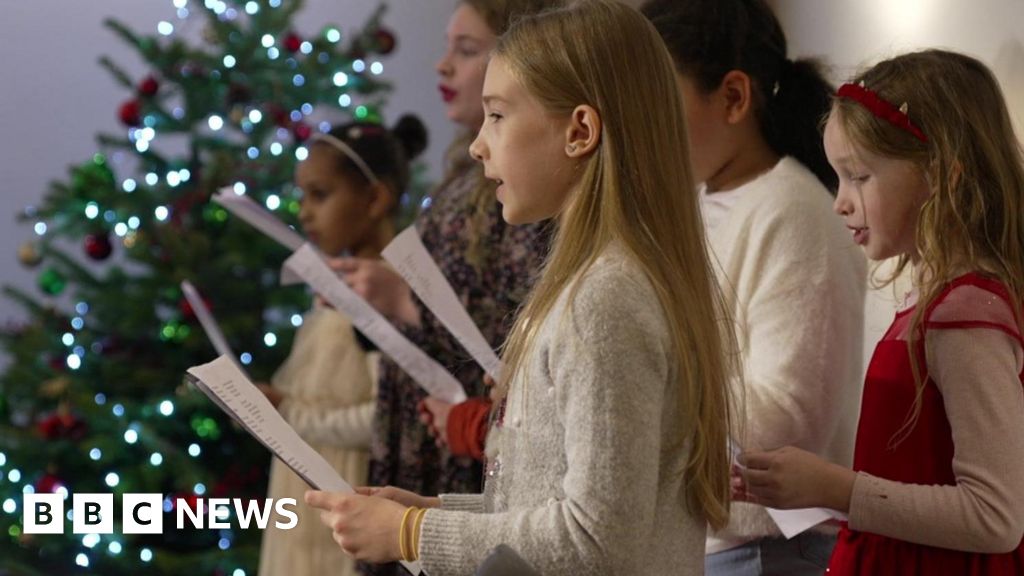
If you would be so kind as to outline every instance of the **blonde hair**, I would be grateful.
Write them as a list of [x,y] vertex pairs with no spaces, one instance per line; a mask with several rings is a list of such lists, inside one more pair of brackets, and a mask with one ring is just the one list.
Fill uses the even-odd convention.
[[665,312],[679,369],[680,409],[687,431],[678,441],[691,447],[685,470],[686,498],[692,512],[701,514],[716,529],[728,521],[730,459],[727,446],[731,413],[729,383],[731,373],[723,339],[725,311],[709,260],[689,161],[685,120],[679,107],[665,104],[680,101],[671,58],[652,26],[637,11],[612,0],[583,0],[560,9],[521,19],[501,39],[495,52],[530,93],[550,112],[567,117],[575,107],[584,103],[596,109],[603,121],[599,146],[580,169],[579,185],[560,218],[551,252],[542,275],[516,321],[505,348],[505,386],[521,370],[540,324],[564,289],[578,287],[576,281],[613,239],[621,243],[646,273]]
[[[468,155],[467,150],[476,135],[472,130],[465,130],[457,136],[447,150],[445,176],[438,188],[442,189],[467,173],[472,173],[472,177],[475,181],[470,197],[472,209],[469,227],[471,233],[467,241],[466,259],[475,269],[481,269],[486,264],[488,247],[484,242],[488,233],[489,213],[496,203],[495,192],[496,182],[484,178],[482,167]],[[495,36],[501,36],[515,19],[521,16],[539,12],[546,8],[562,4],[557,0],[460,0],[459,4],[466,5],[478,13]]]
[[[940,50],[926,50],[883,61],[851,81],[863,84],[896,106],[907,103],[910,119],[927,136],[927,143],[883,120],[878,119],[860,104],[841,98],[834,101],[832,114],[855,144],[869,152],[914,163],[925,173],[933,192],[920,209],[916,226],[916,250],[919,257],[914,273],[919,296],[907,339],[918,393],[906,423],[894,437],[894,444],[907,437],[919,418],[925,382],[919,372],[915,346],[925,312],[947,283],[965,271],[984,271],[1007,286],[1020,331],[1020,306],[1024,298],[1024,156],[1014,132],[1008,109],[996,78],[984,64],[966,55]],[[882,283],[890,283],[910,265],[910,255],[901,255],[894,273]]]

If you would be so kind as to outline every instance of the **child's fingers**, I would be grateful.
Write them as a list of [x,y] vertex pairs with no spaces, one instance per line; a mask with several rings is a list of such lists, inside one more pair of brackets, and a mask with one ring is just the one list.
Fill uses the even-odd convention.
[[331,504],[333,503],[332,494],[323,491],[315,490],[309,490],[305,492],[304,499],[307,505],[324,510],[329,509]]
[[771,472],[760,470],[749,469],[743,472],[742,477],[744,484],[748,490],[754,490],[763,489],[775,486],[777,483],[776,479]]
[[742,453],[737,456],[737,462],[741,467],[749,469],[768,469],[773,461],[772,453],[764,452],[751,451]]
[[341,258],[331,258],[327,260],[329,267],[336,272],[345,273],[350,273],[356,271],[359,267],[359,263],[357,259],[340,257]]
[[361,486],[359,487],[355,487],[354,490],[357,494],[365,496],[375,496],[381,489],[381,487],[369,486]]
[[483,379],[485,385],[489,387],[491,387],[495,386],[496,382],[495,381],[490,375],[485,373]]
[[421,400],[418,404],[417,407],[420,422],[425,425],[430,426],[433,422],[433,414],[430,410],[425,400]]

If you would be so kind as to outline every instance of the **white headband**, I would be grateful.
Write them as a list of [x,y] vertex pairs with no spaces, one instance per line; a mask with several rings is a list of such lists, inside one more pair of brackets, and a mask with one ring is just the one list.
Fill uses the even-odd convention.
[[361,157],[346,143],[340,139],[332,135],[324,133],[316,133],[311,140],[327,143],[341,152],[350,160],[351,160],[371,184],[376,185],[381,182]]

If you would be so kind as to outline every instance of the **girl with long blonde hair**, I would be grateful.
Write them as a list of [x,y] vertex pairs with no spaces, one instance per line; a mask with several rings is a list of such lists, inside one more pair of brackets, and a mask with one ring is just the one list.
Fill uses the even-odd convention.
[[639,12],[613,0],[585,0],[518,21],[500,41],[488,67],[483,96],[487,120],[470,149],[496,187],[504,218],[514,225],[556,218],[556,236],[544,272],[518,316],[505,350],[504,399],[489,456],[485,494],[444,495],[432,501],[392,490],[368,497],[310,492],[306,501],[324,510],[323,519],[343,549],[371,561],[418,558],[431,575],[470,574],[494,545],[507,544],[543,574],[702,574],[706,526],[722,527],[728,519],[730,376],[721,300],[707,256],[699,210],[688,163],[686,126],[680,107],[663,105],[680,99],[670,57],[656,32]]
[[[426,247],[487,341],[497,348],[507,336],[513,314],[522,303],[540,269],[550,239],[543,223],[513,228],[502,220],[493,185],[465,150],[484,119],[480,96],[486,64],[497,38],[517,15],[534,12],[554,3],[550,0],[459,0],[449,20],[446,35],[446,50],[437,62],[438,90],[447,116],[459,133],[449,150],[444,178],[425,200],[414,223]],[[480,462],[456,456],[444,447],[436,445],[427,426],[420,422],[419,406],[426,394],[390,358],[381,359],[370,448],[369,485],[397,487],[428,495],[450,492],[480,491],[483,474]],[[487,405],[481,371],[438,319],[414,298],[406,282],[389,266],[377,257],[356,257],[337,260],[336,267],[352,288],[383,314],[414,343],[451,371],[476,405]],[[360,567],[377,576],[405,574],[400,566]]]
[[832,575],[900,573],[939,575],[1024,574],[1024,348],[1021,307],[1024,297],[1024,158],[997,80],[983,64],[968,55],[930,49],[883,61],[839,89],[825,129],[825,149],[841,180],[835,207],[871,259],[898,257],[897,274],[910,266],[915,288],[874,351],[865,382],[853,471],[793,448],[741,455],[745,469],[736,496],[778,508],[825,506],[849,513],[849,522],[841,532],[829,566]]

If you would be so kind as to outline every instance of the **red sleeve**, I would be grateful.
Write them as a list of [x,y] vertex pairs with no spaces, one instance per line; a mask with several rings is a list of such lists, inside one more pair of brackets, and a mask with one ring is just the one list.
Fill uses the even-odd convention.
[[447,437],[450,451],[454,456],[469,456],[477,460],[483,459],[488,420],[492,404],[489,399],[479,397],[470,399],[452,407],[447,420]]

